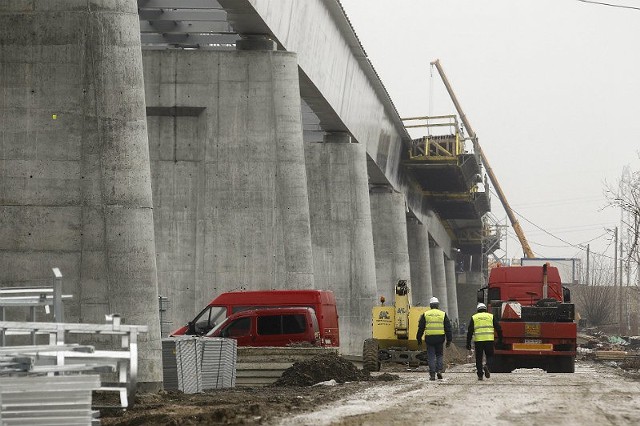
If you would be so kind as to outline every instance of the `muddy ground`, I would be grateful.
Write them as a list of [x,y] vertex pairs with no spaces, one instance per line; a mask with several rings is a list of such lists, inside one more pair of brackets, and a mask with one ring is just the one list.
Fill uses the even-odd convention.
[[[359,369],[352,363],[336,355],[316,356],[309,361],[293,364],[274,385],[260,388],[242,388],[214,390],[199,394],[185,394],[177,391],[137,395],[134,408],[125,412],[119,410],[101,409],[101,424],[126,426],[141,425],[205,425],[228,424],[264,424],[277,417],[309,411],[320,405],[335,401],[381,383],[397,380],[398,376],[388,372],[372,375]],[[93,404],[107,405],[111,401],[105,395],[95,395]]]
[[[529,370],[507,374],[494,374],[490,380],[478,383],[467,353],[453,348],[449,350],[449,365],[443,381],[429,382],[425,366],[413,369],[397,364],[384,364],[382,372],[371,376],[356,369],[354,365],[338,357],[319,358],[305,364],[297,364],[285,373],[279,383],[265,388],[235,388],[190,395],[174,392],[138,395],[135,408],[125,412],[107,410],[102,412],[102,425],[207,425],[230,424],[267,425],[309,424],[363,425],[384,423],[395,424],[422,424],[425,407],[446,419],[464,419],[477,422],[479,414],[486,416],[487,424],[515,424],[522,415],[529,419],[531,424],[577,424],[599,418],[607,424],[640,424],[640,375],[635,364],[625,369],[614,363],[595,363],[589,360],[579,360],[576,374],[548,374],[540,370]],[[474,413],[473,404],[478,405],[479,413]],[[581,413],[576,419],[573,407]],[[445,421],[444,424],[466,424]],[[439,387],[434,393],[433,386]],[[493,386],[485,388],[475,386]]]

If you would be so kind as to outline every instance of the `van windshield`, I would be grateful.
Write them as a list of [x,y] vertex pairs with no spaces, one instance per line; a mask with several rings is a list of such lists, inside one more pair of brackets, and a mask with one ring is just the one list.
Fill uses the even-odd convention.
[[215,327],[220,325],[226,318],[226,307],[220,306],[209,306],[203,310],[193,321],[194,330],[196,335],[205,335]]

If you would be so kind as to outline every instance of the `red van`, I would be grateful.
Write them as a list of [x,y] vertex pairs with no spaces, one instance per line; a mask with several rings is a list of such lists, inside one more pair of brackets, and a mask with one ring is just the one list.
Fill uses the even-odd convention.
[[291,307],[305,307],[313,309],[318,323],[320,335],[320,342],[322,346],[339,347],[339,339],[338,316],[335,297],[333,292],[325,290],[263,290],[261,291],[240,291],[223,293],[214,299],[191,321],[184,326],[172,332],[170,336],[186,335],[207,335],[216,325],[220,324],[233,314],[248,310]]
[[316,346],[320,346],[320,335],[318,323],[314,310],[307,307],[291,307],[287,308],[271,308],[242,311],[232,315],[205,335],[209,337],[224,337],[236,339],[239,346],[286,346],[291,344],[304,342]]

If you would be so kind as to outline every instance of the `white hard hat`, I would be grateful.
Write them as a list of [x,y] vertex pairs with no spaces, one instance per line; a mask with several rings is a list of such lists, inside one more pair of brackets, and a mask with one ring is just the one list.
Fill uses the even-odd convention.
[[431,304],[439,304],[439,302],[438,298],[434,297],[432,297],[429,302]]
[[477,308],[477,310],[481,310],[482,309],[486,310],[487,308],[485,304],[483,303],[478,303]]

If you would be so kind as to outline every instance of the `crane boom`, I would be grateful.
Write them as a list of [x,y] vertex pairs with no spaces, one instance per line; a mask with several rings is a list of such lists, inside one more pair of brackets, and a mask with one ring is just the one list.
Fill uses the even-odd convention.
[[459,102],[446,76],[438,59],[430,63],[435,66],[456,109],[473,143],[475,152],[479,155],[491,182],[494,187],[502,205],[508,217],[521,245],[525,257],[530,258],[534,258],[535,256],[514,213],[510,206],[502,189],[483,151],[478,142],[478,139],[461,107]]

